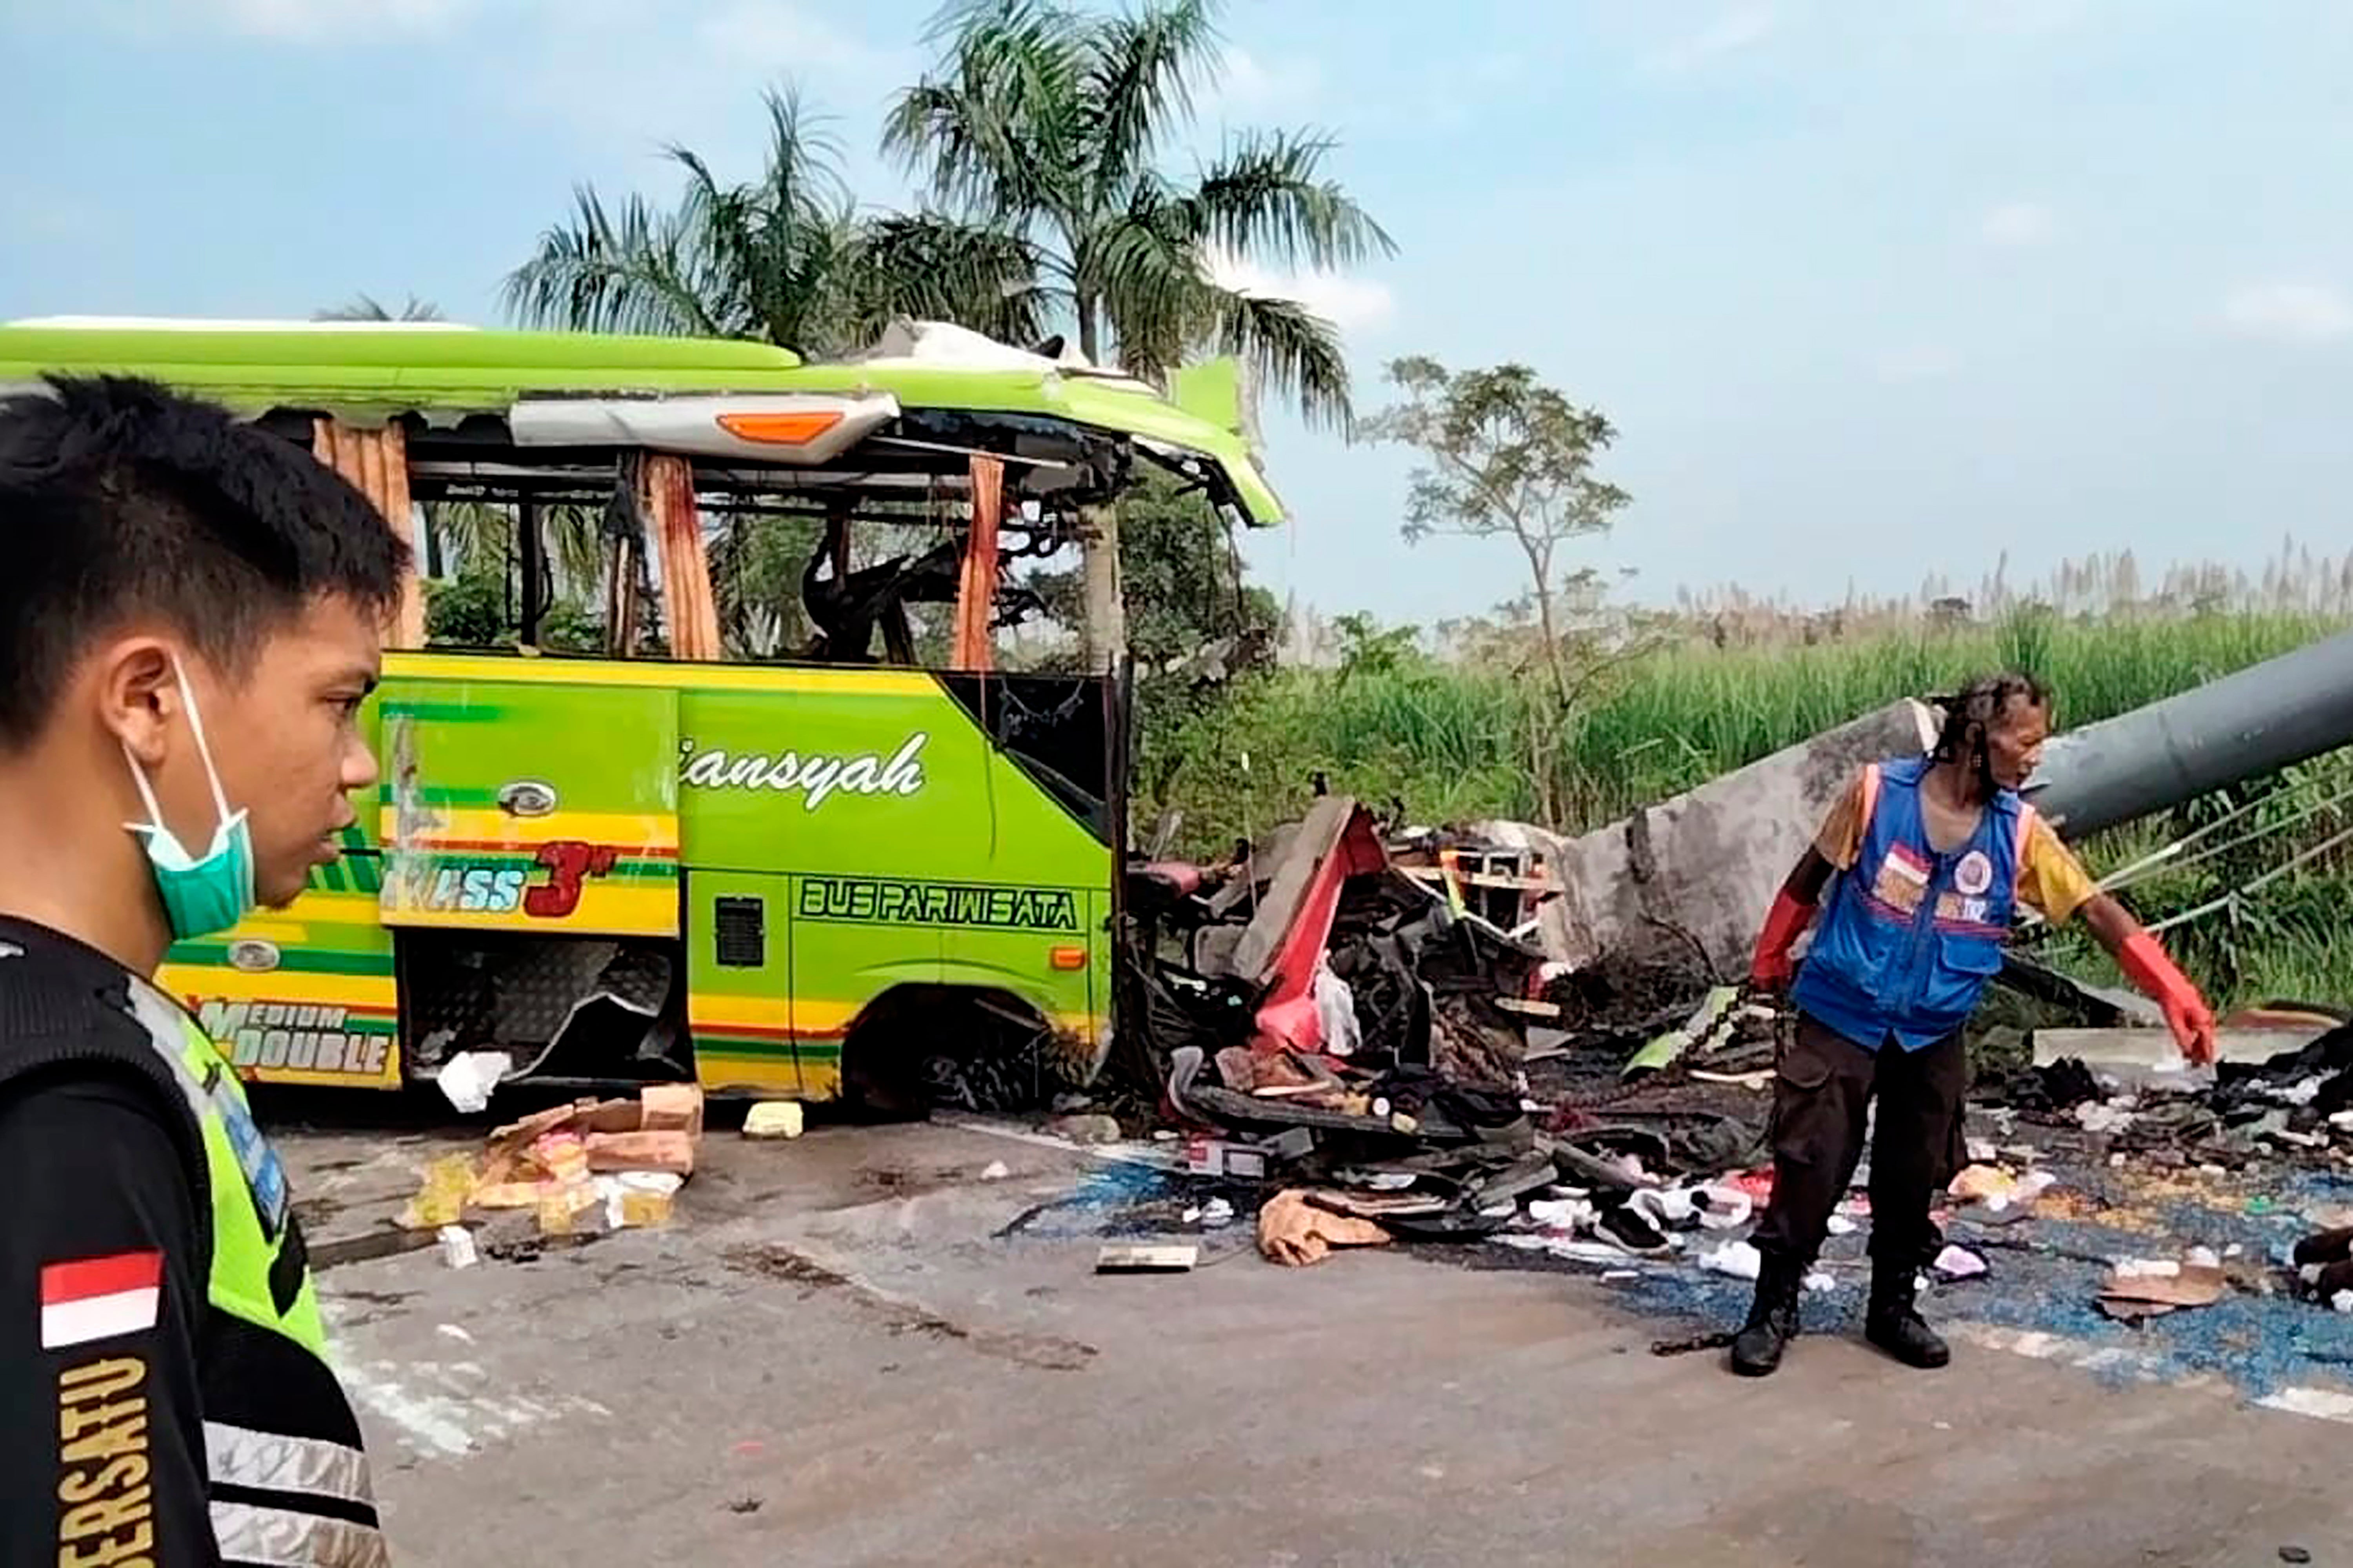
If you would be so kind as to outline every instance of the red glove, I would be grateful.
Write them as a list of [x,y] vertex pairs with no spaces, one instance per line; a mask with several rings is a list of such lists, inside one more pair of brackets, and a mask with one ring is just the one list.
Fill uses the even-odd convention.
[[2211,1064],[2215,1057],[2215,1019],[2193,983],[2173,963],[2155,938],[2144,930],[2136,931],[2117,952],[2119,965],[2135,986],[2158,1003],[2185,1058],[2194,1065]]
[[1815,912],[1815,905],[1800,901],[1785,885],[1778,893],[1758,938],[1752,963],[1750,984],[1761,991],[1777,991],[1788,985],[1796,969],[1790,956],[1798,937],[1805,931]]

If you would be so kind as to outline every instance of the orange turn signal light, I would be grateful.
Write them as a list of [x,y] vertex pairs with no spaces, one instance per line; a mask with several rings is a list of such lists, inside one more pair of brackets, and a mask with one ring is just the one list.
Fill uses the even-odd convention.
[[843,416],[841,411],[828,409],[766,413],[748,412],[723,413],[716,416],[718,425],[736,438],[754,443],[784,446],[804,446],[839,426]]
[[1071,972],[1082,970],[1087,963],[1087,952],[1083,947],[1058,946],[1051,951],[1050,961],[1052,966],[1056,971]]

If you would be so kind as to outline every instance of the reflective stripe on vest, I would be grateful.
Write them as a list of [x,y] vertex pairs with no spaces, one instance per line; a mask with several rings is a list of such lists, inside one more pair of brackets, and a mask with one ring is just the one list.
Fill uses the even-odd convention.
[[276,1491],[301,1493],[373,1508],[372,1480],[366,1456],[358,1450],[327,1441],[270,1435],[209,1420],[205,1425],[206,1449],[210,1476],[216,1482]]
[[381,1568],[389,1561],[380,1532],[373,1528],[323,1516],[243,1503],[214,1501],[211,1505],[211,1520],[221,1554],[225,1560],[275,1568]]
[[216,1047],[182,1009],[148,984],[132,984],[132,1010],[156,1051],[167,1061],[203,1131],[213,1195],[214,1259],[206,1291],[214,1307],[292,1341],[322,1361],[325,1355],[324,1333],[307,1270],[291,1281],[279,1267],[289,1233],[285,1219],[290,1206],[283,1168],[252,1121],[242,1087]]
[[[315,1362],[323,1390],[334,1388],[313,1286],[299,1246],[282,1166],[252,1121],[241,1083],[193,1019],[162,993],[135,979],[129,987],[130,1010],[186,1099],[203,1136],[212,1219],[212,1252],[206,1295],[211,1310],[259,1331],[268,1355],[287,1357],[284,1374],[308,1374],[301,1362]],[[279,1568],[381,1568],[390,1560],[378,1528],[368,1462],[360,1448],[318,1437],[262,1430],[233,1419],[206,1419],[205,1441],[213,1527],[224,1560]],[[216,1411],[208,1394],[207,1416],[250,1415],[234,1408]],[[350,1419],[346,1404],[336,1410],[331,1429]],[[267,1378],[267,1367],[254,1367],[240,1376]]]

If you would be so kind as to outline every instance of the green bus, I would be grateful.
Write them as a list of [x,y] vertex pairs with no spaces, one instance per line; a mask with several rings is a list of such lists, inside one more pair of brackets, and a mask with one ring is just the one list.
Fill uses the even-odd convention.
[[[420,508],[473,501],[513,519],[522,637],[506,648],[426,648],[420,595],[412,595],[367,715],[385,770],[378,800],[301,899],[214,939],[176,946],[163,974],[251,1080],[392,1089],[433,1077],[459,1054],[498,1052],[505,1079],[582,1084],[691,1079],[713,1093],[827,1099],[845,1090],[922,1095],[993,1057],[1083,1083],[1109,1050],[1124,831],[1125,710],[1116,674],[1026,675],[994,669],[993,628],[1020,593],[1005,566],[1070,545],[1088,509],[1113,502],[1151,467],[1175,473],[1245,526],[1273,525],[1282,509],[1250,454],[1232,363],[1201,365],[1164,395],[1131,378],[1009,348],[945,326],[898,327],[871,356],[826,364],[762,343],[385,325],[72,319],[0,326],[0,389],[55,373],[135,373],[218,401],[351,475],[411,538]],[[817,637],[788,658],[729,658],[716,627],[709,541],[729,518],[764,512],[810,519],[821,535],[803,584]],[[547,576],[542,520],[558,507],[596,509],[608,641],[598,656],[564,656],[534,647]],[[954,605],[954,651],[940,668],[913,664],[910,605]],[[913,521],[938,542],[860,566],[855,531]]]

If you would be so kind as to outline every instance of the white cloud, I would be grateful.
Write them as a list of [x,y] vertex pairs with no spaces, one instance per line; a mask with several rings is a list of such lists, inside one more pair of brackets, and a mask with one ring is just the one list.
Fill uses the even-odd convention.
[[1978,229],[1984,243],[2005,247],[2021,247],[2038,245],[2051,238],[2054,226],[2053,216],[2048,207],[2032,202],[2016,202],[1997,206],[1985,215]]
[[1764,0],[1743,0],[1702,30],[1673,41],[1653,58],[1654,67],[1671,72],[1689,71],[1715,59],[1746,52],[1764,43],[1778,30],[1782,19],[1777,7]]
[[2340,290],[2327,285],[2295,281],[2277,281],[2239,289],[2225,300],[2222,315],[2227,325],[2242,335],[2288,342],[2313,342],[2337,339],[2353,331],[2353,305]]
[[1884,384],[1905,384],[1945,379],[1959,369],[1957,358],[1949,350],[1930,346],[1919,346],[1883,354],[1873,364],[1873,374]]
[[482,54],[463,68],[488,112],[558,125],[572,140],[581,175],[609,195],[633,189],[666,202],[676,187],[676,174],[649,161],[655,149],[676,142],[705,156],[722,181],[751,178],[768,147],[767,125],[758,95],[765,89],[797,86],[818,135],[834,142],[855,190],[870,201],[896,201],[900,192],[876,163],[873,147],[877,121],[892,91],[917,79],[921,62],[902,38],[865,32],[856,18],[836,21],[814,5],[773,0],[665,0],[659,9],[638,0],[505,0],[529,8],[539,47],[521,56]]
[[1321,66],[1312,58],[1269,62],[1237,46],[1228,46],[1223,51],[1214,81],[1197,103],[1206,119],[1215,121],[1222,111],[1243,116],[1295,117],[1317,101],[1324,89]]
[[479,7],[480,0],[109,0],[101,14],[117,28],[145,38],[181,29],[225,29],[235,34],[297,42],[349,42],[391,35],[440,32]]
[[1293,300],[1344,333],[1374,331],[1387,324],[1395,315],[1395,300],[1390,289],[1377,281],[1320,270],[1296,274],[1278,273],[1241,258],[1221,255],[1211,258],[1209,271],[1221,286],[1253,296]]
[[822,85],[817,79],[803,76],[813,68],[865,73],[884,70],[903,70],[906,80],[913,81],[919,68],[913,52],[876,47],[803,6],[757,0],[735,0],[705,16],[694,28],[695,38],[714,58],[807,79],[813,91]]
[[1968,31],[2022,37],[2041,37],[2063,30],[2084,21],[2091,8],[2091,0],[1951,0],[1947,14]]

